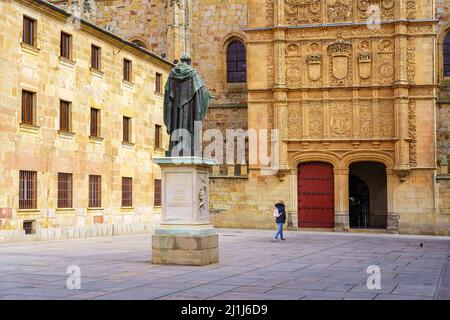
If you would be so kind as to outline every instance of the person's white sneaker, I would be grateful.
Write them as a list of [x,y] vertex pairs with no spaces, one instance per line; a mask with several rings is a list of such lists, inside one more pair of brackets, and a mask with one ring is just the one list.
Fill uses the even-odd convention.
[[279,241],[277,238],[273,237],[273,240],[277,242]]

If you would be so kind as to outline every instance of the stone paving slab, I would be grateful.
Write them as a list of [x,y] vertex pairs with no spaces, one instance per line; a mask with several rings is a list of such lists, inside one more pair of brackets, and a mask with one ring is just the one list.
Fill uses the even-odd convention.
[[[271,238],[273,231],[221,229],[220,234],[220,260],[218,264],[203,267],[151,265],[151,235],[140,235],[44,242],[33,242],[0,244],[0,300],[11,300],[67,299],[74,300],[97,299],[118,299],[236,300],[307,300],[316,299],[407,300],[450,299],[450,275],[449,271],[450,237],[432,237],[301,232],[287,232],[287,242],[274,242]],[[68,290],[66,284],[68,277],[67,266],[78,265],[81,271],[81,290]],[[371,290],[367,288],[367,267],[377,265],[381,270],[381,290]]]

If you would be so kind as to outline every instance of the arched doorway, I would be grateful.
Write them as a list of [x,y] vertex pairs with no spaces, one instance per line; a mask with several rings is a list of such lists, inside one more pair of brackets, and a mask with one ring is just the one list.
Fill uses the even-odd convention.
[[349,186],[349,217],[351,229],[385,229],[387,226],[387,179],[386,168],[384,164],[375,162],[357,162],[350,165]]
[[358,177],[350,174],[350,186],[349,193],[350,201],[349,205],[350,217],[350,228],[355,229],[367,229],[370,223],[370,192],[368,187],[366,183]]
[[335,211],[334,202],[334,170],[331,164],[320,162],[301,163],[298,168],[298,226],[301,228],[334,228],[334,215]]

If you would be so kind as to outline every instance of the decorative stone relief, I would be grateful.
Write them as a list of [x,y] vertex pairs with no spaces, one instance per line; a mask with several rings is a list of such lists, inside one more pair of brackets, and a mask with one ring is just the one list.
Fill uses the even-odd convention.
[[407,51],[407,77],[410,84],[414,84],[415,82],[416,68],[416,54],[415,39],[410,37],[408,38]]
[[351,77],[352,71],[352,63],[351,59],[352,51],[352,44],[341,39],[338,39],[336,42],[328,47],[328,54],[330,57],[330,84],[337,86],[342,86],[347,85]]
[[286,61],[286,78],[289,86],[300,86],[301,84],[301,58],[287,58]]
[[289,25],[295,25],[307,23],[320,22],[321,18],[322,6],[322,0],[285,0],[286,19]]
[[394,0],[381,0],[358,0],[357,4],[358,12],[359,10],[359,15],[358,15],[360,19],[367,19],[371,13],[368,9],[369,9],[371,5],[375,5],[379,6],[382,20],[392,20],[394,19],[394,15],[395,5]]
[[333,104],[330,107],[330,132],[333,137],[348,137],[351,135],[352,125],[352,105],[350,101],[345,103]]
[[351,19],[353,15],[353,1],[336,0],[333,4],[329,4],[328,7],[328,20],[331,22],[342,22],[347,21]]
[[361,102],[360,105],[359,117],[360,133],[361,137],[368,138],[373,136],[373,109],[372,102]]
[[417,143],[416,120],[416,103],[414,100],[410,100],[409,106],[408,121],[408,132],[410,140],[409,148],[410,160],[410,166],[413,167],[417,167]]
[[394,81],[395,71],[394,61],[395,57],[394,50],[394,43],[390,40],[384,39],[379,42],[378,47],[378,56],[379,60],[378,65],[378,69],[380,77],[379,81],[383,84],[390,84]]
[[308,110],[308,126],[309,136],[313,138],[319,138],[323,137],[323,107],[321,103],[319,102],[310,102],[307,108]]
[[274,83],[274,47],[272,43],[271,43],[267,45],[267,75],[268,79],[267,79],[269,86],[272,86]]
[[288,105],[288,133],[290,138],[293,139],[298,139],[302,138],[303,133],[302,132],[302,110],[300,104],[298,103],[296,104],[292,103]]
[[381,137],[389,138],[393,138],[395,134],[394,133],[394,112],[393,101],[389,100],[384,100],[380,102],[379,107],[379,118],[378,116],[379,129]]
[[308,75],[310,82],[315,82],[319,81],[322,77],[322,55],[320,54],[311,54],[307,56],[308,71]]
[[359,75],[361,83],[369,82],[366,80],[370,80],[372,73],[372,54],[369,52],[359,53],[358,56]]
[[416,1],[414,0],[407,0],[406,4],[406,8],[407,12],[406,17],[408,20],[412,20],[416,19]]
[[266,25],[267,27],[271,27],[274,26],[274,0],[266,0],[266,20],[267,24]]

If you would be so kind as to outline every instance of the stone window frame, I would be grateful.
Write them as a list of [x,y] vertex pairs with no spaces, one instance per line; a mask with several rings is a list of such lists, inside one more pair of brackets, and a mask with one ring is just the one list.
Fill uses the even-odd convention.
[[[222,80],[223,88],[223,93],[240,93],[244,92],[247,88],[248,79],[246,82],[240,83],[228,83],[227,60],[227,50],[229,45],[234,41],[240,41],[244,46],[246,50],[246,60],[248,63],[248,48],[247,43],[246,36],[240,33],[231,33],[224,37],[221,43],[220,48],[220,55],[221,61],[218,78]],[[248,70],[248,64],[247,66],[247,72]],[[246,76],[248,77],[248,71]]]
[[437,78],[439,82],[442,80],[450,80],[450,75],[445,77],[444,72],[444,42],[447,35],[450,36],[450,23],[449,21],[442,29],[439,33],[437,40],[437,48],[438,54],[437,52],[438,67],[436,68]]

